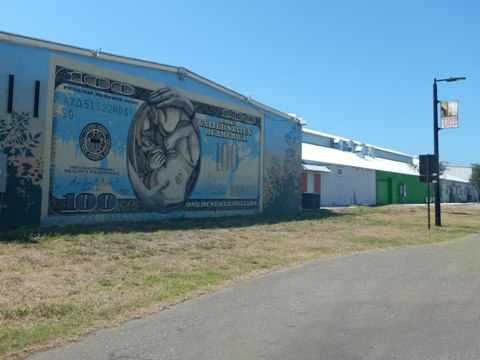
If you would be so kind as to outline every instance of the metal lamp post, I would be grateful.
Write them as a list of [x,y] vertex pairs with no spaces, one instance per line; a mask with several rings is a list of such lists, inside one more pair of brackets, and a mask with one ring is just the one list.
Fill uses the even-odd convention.
[[437,168],[437,172],[435,176],[435,226],[441,226],[440,194],[440,167],[439,154],[438,133],[440,129],[438,126],[438,104],[439,102],[437,96],[437,82],[452,82],[456,81],[465,80],[465,77],[452,77],[444,79],[434,79],[433,90],[433,100],[434,110],[433,115],[434,145],[434,155],[437,162],[436,166]]

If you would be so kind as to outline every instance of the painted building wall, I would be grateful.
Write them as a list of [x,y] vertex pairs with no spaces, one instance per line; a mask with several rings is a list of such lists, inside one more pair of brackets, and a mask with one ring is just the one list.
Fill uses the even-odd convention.
[[425,199],[427,198],[427,191],[426,184],[420,182],[418,176],[405,174],[395,173],[383,171],[376,171],[376,187],[377,205],[406,203],[410,204],[419,203],[425,203]]
[[474,186],[469,184],[469,181],[472,174],[472,166],[465,166],[448,164],[446,168],[441,181],[442,191],[442,200],[446,202],[463,202],[480,201],[479,193],[479,189]]
[[450,175],[457,177],[466,181],[469,181],[472,173],[472,166],[466,166],[458,165],[446,164],[445,174]]
[[[0,59],[0,105],[0,152],[7,154],[7,171],[6,192],[1,194],[0,213],[0,222],[11,224],[38,224],[40,220],[40,209],[44,179],[44,170],[46,99],[42,98],[43,104],[38,106],[38,115],[35,111],[35,83],[39,82],[39,94],[45,95],[47,91],[47,59],[36,54],[35,49],[18,46],[0,41],[0,51],[2,55]],[[14,95],[9,98],[9,91]]]
[[372,170],[347,166],[335,165],[328,165],[332,173],[321,173],[321,180],[322,187],[321,198],[321,206],[344,206],[357,204],[360,205],[373,205],[376,203],[375,188],[375,172]]
[[321,172],[311,171],[302,171],[302,209],[319,209],[321,205]]
[[9,100],[0,103],[0,152],[7,154],[7,188],[1,199],[0,222],[10,224],[41,224],[46,225],[108,221],[159,220],[166,218],[216,216],[297,211],[300,205],[301,127],[285,115],[254,102],[195,75],[177,73],[175,68],[106,55],[90,54],[86,51],[15,36],[16,42],[10,42],[10,36],[2,36],[0,40],[0,98]]
[[470,202],[474,201],[478,201],[478,192],[475,188],[471,186],[466,182],[457,181],[442,179],[441,182],[441,188],[442,192],[441,199],[444,202],[451,203]]
[[283,121],[277,116],[273,114],[265,114],[265,151],[263,169],[264,167],[264,211],[266,214],[283,213],[293,213],[299,211],[301,204],[301,179],[302,165],[301,154],[302,134],[301,127],[294,123]]
[[321,191],[321,173],[319,172],[303,171],[302,174],[302,192],[305,193],[312,193],[319,194]]

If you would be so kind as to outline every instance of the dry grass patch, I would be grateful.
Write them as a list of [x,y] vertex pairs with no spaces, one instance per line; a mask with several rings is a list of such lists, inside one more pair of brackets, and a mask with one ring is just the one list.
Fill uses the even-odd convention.
[[321,258],[380,248],[429,243],[450,240],[480,231],[480,207],[465,205],[460,207],[442,206],[444,227],[428,230],[426,224],[426,207],[420,206],[352,207],[306,212],[293,218],[278,218],[256,217],[203,220],[188,220],[130,224],[107,224],[95,226],[54,229],[21,229],[14,231],[0,231],[0,358],[12,358],[75,338],[93,329],[112,325],[165,308],[179,302],[285,266],[290,266]]

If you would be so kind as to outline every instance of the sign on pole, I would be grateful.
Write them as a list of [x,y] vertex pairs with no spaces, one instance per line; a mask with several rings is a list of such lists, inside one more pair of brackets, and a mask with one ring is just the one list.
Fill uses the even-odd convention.
[[438,165],[437,156],[429,154],[425,155],[419,155],[419,167],[420,179],[419,177],[420,182],[425,182],[430,183],[434,181],[438,171]]
[[458,101],[441,101],[441,128],[443,129],[454,128],[458,128]]
[[429,154],[424,155],[419,155],[419,166],[420,182],[426,183],[427,191],[427,196],[426,203],[427,201],[428,219],[428,229],[430,230],[431,226],[430,215],[430,185],[435,179],[438,174],[439,169],[438,164],[438,156]]

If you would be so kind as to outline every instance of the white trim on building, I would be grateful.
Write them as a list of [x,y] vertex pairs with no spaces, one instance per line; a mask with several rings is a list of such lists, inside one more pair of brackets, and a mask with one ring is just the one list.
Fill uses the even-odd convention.
[[375,157],[375,158],[367,156],[363,158],[352,152],[338,150],[333,148],[328,148],[323,146],[319,146],[306,143],[302,143],[302,159],[305,161],[311,161],[316,162],[322,165],[331,164],[347,166],[373,170],[379,170],[414,175],[418,175],[418,171],[412,166],[412,164]]

